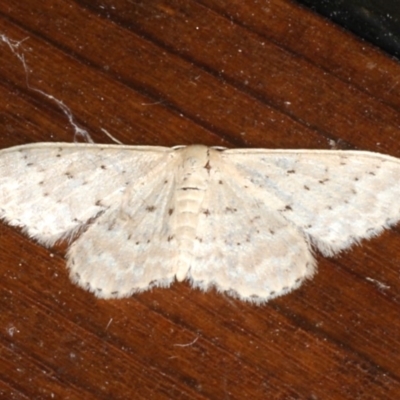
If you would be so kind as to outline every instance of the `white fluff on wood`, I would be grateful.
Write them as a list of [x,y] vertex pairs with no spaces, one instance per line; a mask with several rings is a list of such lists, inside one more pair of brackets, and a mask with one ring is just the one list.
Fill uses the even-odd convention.
[[312,253],[312,245],[327,256],[332,256],[364,238],[371,238],[400,220],[400,161],[393,157],[371,152],[345,151],[243,149],[224,150],[200,145],[174,148],[87,144],[39,143],[0,150],[0,217],[11,225],[22,227],[27,234],[46,246],[51,246],[58,240],[78,236],[67,253],[71,280],[101,298],[119,298],[157,286],[169,286],[175,278],[180,281],[188,279],[194,287],[205,289],[214,286],[219,290],[246,300],[261,303],[295,289],[315,272],[315,263]]

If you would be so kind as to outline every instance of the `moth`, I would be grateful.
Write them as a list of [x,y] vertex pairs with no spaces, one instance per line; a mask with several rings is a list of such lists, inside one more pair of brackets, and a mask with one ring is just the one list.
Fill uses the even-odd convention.
[[400,220],[400,161],[396,158],[376,153],[359,151],[239,149],[210,148],[202,145],[167,147],[53,143],[37,143],[0,150],[0,218],[10,225],[21,227],[28,236],[48,247],[65,238],[73,242],[67,253],[67,264],[72,281],[101,298],[121,298],[158,286],[167,287],[175,280],[188,280],[192,286],[205,290],[211,287],[246,301],[261,303],[299,287],[304,280],[313,276],[316,267],[312,249],[318,249],[324,256],[332,256],[360,241],[376,236]]

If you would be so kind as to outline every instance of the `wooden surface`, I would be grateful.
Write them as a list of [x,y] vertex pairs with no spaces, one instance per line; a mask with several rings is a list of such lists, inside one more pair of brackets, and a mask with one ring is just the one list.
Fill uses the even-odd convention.
[[[125,144],[171,145],[196,143],[232,147],[355,149],[378,151],[400,157],[399,111],[400,107],[400,64],[376,49],[288,0],[180,0],[139,2],[123,0],[82,1],[29,0],[18,2],[0,2],[0,127],[0,148],[41,141],[82,141],[53,97],[68,106],[75,120],[98,143],[111,143],[103,128]],[[30,240],[17,229],[0,224],[0,398],[9,399],[400,399],[400,236],[398,227],[335,258],[327,259],[317,254],[319,269],[315,278],[293,293],[258,307],[215,293],[192,290],[186,282],[116,301],[99,300],[70,283],[64,261],[65,243],[48,250]],[[5,41],[15,43],[11,49]]]

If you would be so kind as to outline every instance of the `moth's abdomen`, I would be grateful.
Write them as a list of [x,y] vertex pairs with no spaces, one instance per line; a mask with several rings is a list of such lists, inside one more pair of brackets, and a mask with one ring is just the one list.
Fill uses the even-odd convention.
[[179,247],[179,257],[177,263],[177,268],[176,279],[180,281],[184,280],[191,265],[192,257],[193,242],[196,236],[199,215],[204,197],[208,184],[208,148],[204,146],[191,146],[178,150],[182,152],[182,161],[177,178],[174,203],[175,205],[174,216],[172,219],[173,227],[172,231],[175,232],[175,238]]

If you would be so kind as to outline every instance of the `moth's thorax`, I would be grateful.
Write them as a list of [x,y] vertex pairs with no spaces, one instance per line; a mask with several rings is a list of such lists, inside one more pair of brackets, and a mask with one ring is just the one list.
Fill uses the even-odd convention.
[[204,191],[207,187],[209,166],[209,154],[210,148],[202,145],[192,145],[178,150],[180,157],[180,163],[177,178],[177,190],[191,190]]

